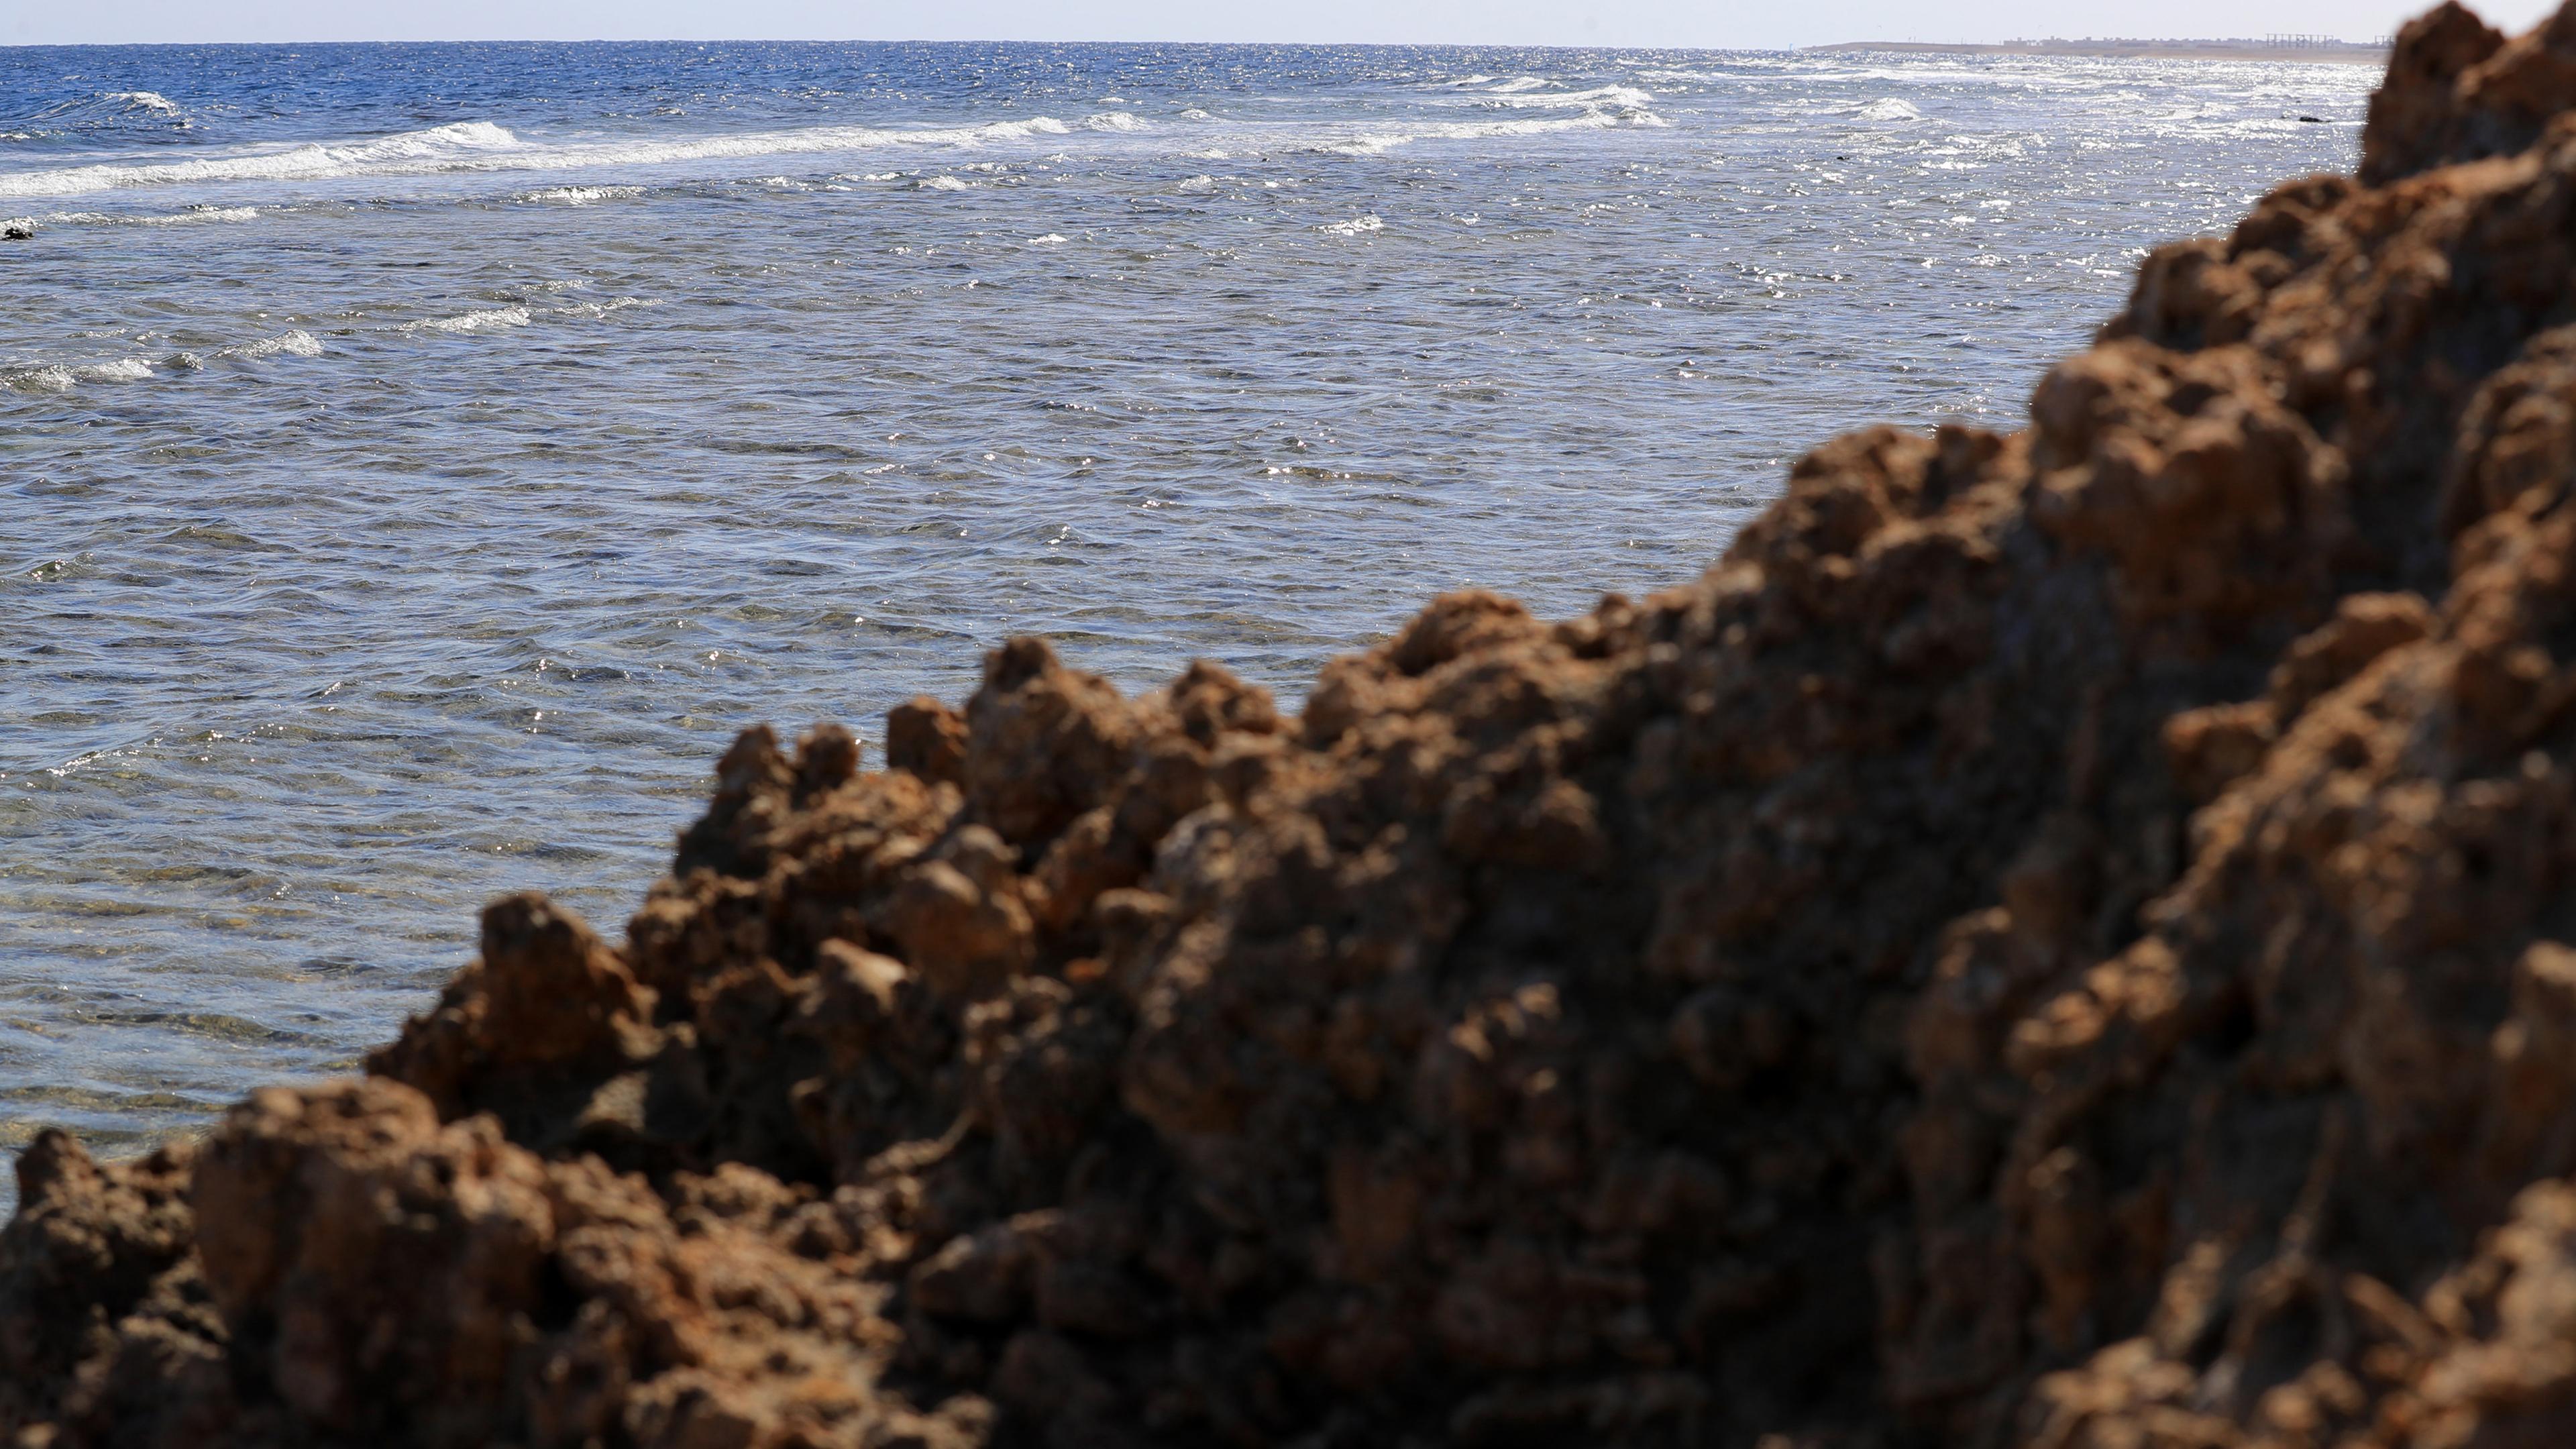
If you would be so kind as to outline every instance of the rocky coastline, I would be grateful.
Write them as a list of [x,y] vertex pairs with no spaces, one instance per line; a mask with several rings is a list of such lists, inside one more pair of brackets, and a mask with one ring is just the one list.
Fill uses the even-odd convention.
[[845,728],[745,733],[620,944],[534,894],[488,908],[478,958],[353,1081],[256,1092],[205,1139],[110,1163],[51,1133],[19,1157],[20,1211],[0,1234],[0,1438],[13,1446],[652,1446],[656,1449],[1191,1445],[2513,1449],[2576,1442],[2576,6],[2513,40],[2448,4],[2398,36],[2356,174],[2281,184],[2228,236],[2158,249],[2096,344],[2041,380],[2023,433],[1866,431],[1825,443],[1701,580],[1552,625],[1485,593],[1440,598],[1385,645],[1326,667],[1297,718],[1211,664],[1133,700],[1026,639],[998,648],[962,709],[924,698],[891,713],[877,772]]

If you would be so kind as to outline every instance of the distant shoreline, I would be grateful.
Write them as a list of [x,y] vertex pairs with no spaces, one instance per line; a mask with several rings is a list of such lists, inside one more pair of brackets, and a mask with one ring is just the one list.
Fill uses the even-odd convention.
[[1910,54],[2078,57],[2328,63],[2384,65],[2389,51],[2384,46],[2368,44],[2325,46],[2278,46],[2255,42],[2201,41],[2051,41],[1992,44],[1949,44],[1879,41],[1859,41],[1807,47],[1806,53],[1852,53],[1885,52]]

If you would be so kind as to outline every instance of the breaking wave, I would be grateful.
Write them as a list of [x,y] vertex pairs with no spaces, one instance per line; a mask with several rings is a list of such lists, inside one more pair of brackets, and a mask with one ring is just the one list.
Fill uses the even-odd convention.
[[523,305],[479,310],[457,315],[423,319],[399,325],[393,330],[406,332],[475,333],[529,325],[532,319],[531,310]]
[[593,204],[603,201],[636,197],[644,194],[646,188],[629,185],[609,185],[605,186],[566,186],[542,189],[521,194],[514,199],[520,202],[540,204],[550,203],[577,206]]
[[[964,127],[906,129],[861,126],[831,126],[710,136],[685,140],[533,144],[488,121],[463,122],[361,142],[305,145],[286,149],[170,163],[94,165],[0,174],[0,197],[70,195],[146,186],[260,180],[312,181],[347,177],[469,172],[572,170],[928,145],[969,146],[1068,133],[1073,128],[1050,116]],[[1111,120],[1109,129],[1130,128]]]
[[79,364],[50,364],[0,368],[0,388],[43,393],[66,392],[84,383],[139,381],[153,376],[153,366],[148,360],[136,356],[99,362]]
[[1651,114],[1617,115],[1601,110],[1589,110],[1573,116],[1485,122],[1454,122],[1419,124],[1400,129],[1364,131],[1314,143],[1302,149],[1349,155],[1375,155],[1395,147],[1421,141],[1493,139],[1623,126],[1660,126],[1666,123]]
[[216,353],[217,357],[252,360],[276,356],[314,357],[322,355],[325,349],[319,339],[303,329],[292,329],[287,332],[250,343],[221,349]]

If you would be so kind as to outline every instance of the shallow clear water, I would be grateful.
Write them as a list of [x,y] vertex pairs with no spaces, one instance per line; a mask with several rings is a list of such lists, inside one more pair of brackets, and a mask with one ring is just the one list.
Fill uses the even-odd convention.
[[1558,614],[1693,576],[1823,435],[1870,421],[2017,420],[2036,374],[2114,308],[2142,245],[2223,227],[2272,180],[2351,164],[2369,73],[2357,67],[1624,53],[1146,47],[665,45],[0,50],[0,215],[33,226],[0,257],[0,1149],[53,1122],[114,1143],[192,1125],[257,1081],[347,1068],[462,962],[488,896],[541,885],[615,930],[694,811],[712,757],[748,722],[873,721],[913,692],[963,696],[986,644],[1028,630],[1136,688],[1208,655],[1292,696],[1318,661],[1383,634],[1438,589],[1490,585]]

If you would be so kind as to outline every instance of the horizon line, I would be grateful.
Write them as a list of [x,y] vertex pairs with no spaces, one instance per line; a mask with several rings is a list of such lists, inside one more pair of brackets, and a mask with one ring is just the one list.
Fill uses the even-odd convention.
[[[501,45],[733,45],[758,44],[853,45],[995,45],[1256,47],[1278,49],[1421,49],[1434,47],[1501,50],[1664,51],[1777,55],[1820,51],[1931,46],[1996,50],[2046,46],[2238,46],[2261,49],[2281,49],[2278,36],[2145,37],[2141,36],[2020,38],[1994,41],[1869,38],[1785,46],[1475,41],[1177,40],[1027,37],[954,38],[869,36],[822,37],[742,35],[721,37],[453,37],[433,39],[363,39],[312,37],[289,40],[91,41],[0,42],[0,51],[211,48],[222,47]],[[2393,38],[2385,35],[2363,41],[2331,36],[2300,37],[2323,43],[2316,48],[2385,49]]]

